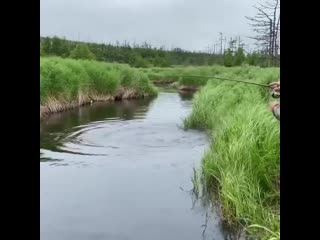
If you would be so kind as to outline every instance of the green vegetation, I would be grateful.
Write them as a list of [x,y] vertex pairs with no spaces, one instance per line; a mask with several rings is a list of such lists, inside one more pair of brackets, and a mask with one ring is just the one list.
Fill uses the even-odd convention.
[[225,54],[224,59],[224,66],[228,67],[232,67],[234,63],[233,62],[233,54],[231,50],[229,49],[228,49]]
[[[169,80],[179,82],[180,85],[187,85],[202,86],[207,83],[208,79],[203,78],[199,78],[189,77],[192,75],[197,75],[208,76],[215,75],[223,71],[227,71],[225,67],[216,65],[217,66],[207,66],[197,67],[193,66],[183,67],[161,68],[156,67],[145,69],[140,69],[140,71],[148,75],[150,80],[154,80],[160,82],[165,82]],[[183,76],[185,77],[178,77]]]
[[[193,75],[212,76],[243,80],[250,80],[266,84],[279,79],[279,68],[263,68],[244,65],[237,67],[212,66],[163,68],[159,67],[142,68],[136,69],[124,64],[114,64],[82,59],[84,55],[90,56],[90,50],[78,47],[70,51],[71,55],[79,60],[56,57],[40,57],[40,115],[61,110],[87,103],[93,100],[113,100],[117,98],[131,98],[156,95],[156,91],[150,80],[175,81],[182,85],[203,86],[194,98],[192,114],[185,121],[185,126],[191,128],[208,129],[212,131],[212,145],[204,157],[201,171],[195,170],[193,181],[195,185],[194,191],[198,194],[199,174],[200,172],[208,190],[218,189],[220,201],[222,205],[225,219],[230,223],[236,223],[244,227],[248,234],[263,239],[280,239],[280,151],[279,124],[268,110],[269,94],[266,89],[255,86],[212,79],[189,77],[176,77],[183,75]],[[242,61],[244,56],[240,53],[235,56],[236,61]]]
[[77,59],[81,59],[94,60],[96,59],[95,55],[91,52],[87,45],[77,45],[70,53],[70,58]]
[[[207,190],[219,190],[219,197],[223,210],[224,217],[229,223],[243,226],[247,233],[260,239],[280,239],[280,130],[279,123],[268,110],[268,104],[270,100],[268,90],[260,87],[231,82],[215,80],[210,80],[195,96],[191,115],[185,121],[185,126],[191,128],[210,129],[212,133],[212,145],[204,157],[201,170]],[[234,68],[226,68],[215,76],[242,80],[247,79],[266,84],[279,79],[279,68],[272,68],[264,69],[256,67],[236,67]]]
[[122,98],[132,98],[156,95],[156,91],[153,85],[149,80],[147,75],[140,72],[126,65],[114,64],[109,64],[100,62],[85,60],[64,59],[56,57],[40,57],[40,104],[44,112],[54,112],[66,109],[70,107],[77,106],[90,102],[92,100],[109,100],[115,97]]
[[[47,37],[40,37],[40,52],[41,56],[58,56],[64,58],[89,59],[94,59],[106,62],[128,64],[132,67],[143,68],[156,67],[160,67],[164,68],[172,66],[210,66],[215,65],[238,66],[244,63],[252,65],[269,66],[271,63],[264,59],[261,54],[255,53],[245,55],[242,48],[235,49],[236,40],[233,40],[229,49],[227,49],[225,54],[216,54],[204,52],[196,52],[186,51],[180,48],[176,48],[169,50],[163,47],[159,48],[156,48],[145,42],[145,43],[139,45],[134,43],[130,45],[127,41],[122,44],[117,43],[117,45],[77,42],[55,37],[51,38]],[[251,55],[255,56],[255,61],[251,60]]]

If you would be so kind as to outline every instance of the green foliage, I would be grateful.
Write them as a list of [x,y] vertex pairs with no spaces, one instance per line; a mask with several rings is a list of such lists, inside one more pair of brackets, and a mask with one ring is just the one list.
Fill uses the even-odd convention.
[[[229,223],[237,222],[244,226],[248,233],[258,239],[279,239],[280,231],[280,127],[278,122],[268,110],[268,104],[269,98],[264,97],[270,94],[264,89],[254,86],[231,82],[210,80],[194,98],[192,113],[185,121],[185,127],[208,129],[212,130],[212,145],[203,158],[202,168],[205,184],[209,189],[215,189],[218,185],[220,200],[222,204],[224,216]],[[218,76],[236,79],[253,79],[257,82],[266,84],[279,79],[279,68],[264,69],[256,67],[236,67],[234,68],[224,68]]]
[[[95,59],[100,61],[131,64],[129,66],[143,68],[153,66],[166,68],[174,65],[181,65],[185,66],[190,65],[200,66],[201,65],[216,64],[223,64],[223,60],[222,56],[207,53],[186,51],[179,49],[167,50],[163,48],[155,48],[146,42],[141,45],[134,44],[130,45],[127,41],[123,44],[116,43],[118,45],[105,44],[85,43],[69,41],[55,37],[51,38],[48,37],[44,38],[40,37],[40,43],[46,56],[75,57],[69,54],[79,45],[84,45],[88,47],[91,52],[95,55]],[[84,58],[76,57],[78,59],[82,59]]]
[[259,54],[256,52],[251,53],[253,54],[248,55],[247,60],[248,64],[253,66],[257,66],[259,63]]
[[237,52],[235,53],[234,60],[234,66],[240,66],[245,62],[246,58],[245,53],[244,55],[244,50],[242,48],[238,48]]
[[135,54],[132,54],[129,60],[129,64],[134,67],[140,68],[144,68],[148,67],[148,61],[139,55]]
[[57,53],[57,56],[68,57],[70,53],[70,48],[68,43],[69,42],[64,39],[59,39],[58,37],[54,37],[52,40],[51,47],[51,51]]
[[94,54],[92,53],[87,45],[83,45],[79,44],[71,51],[70,56],[70,58],[76,59],[80,59],[95,60],[96,58]]
[[47,38],[44,38],[40,43],[40,52],[42,52],[44,56],[45,55],[50,55],[52,47],[51,49],[51,39]]
[[102,94],[111,94],[115,92],[118,88],[120,84],[119,78],[120,80],[121,73],[118,69],[111,67],[109,67],[104,64],[97,64],[97,62],[94,62],[86,60],[85,61],[81,61],[81,65],[88,75],[90,80],[90,87],[95,90],[95,92]]
[[129,66],[117,64],[110,64],[89,60],[84,60],[64,59],[57,57],[40,57],[40,103],[45,104],[46,100],[51,97],[68,102],[78,99],[81,95],[90,95],[90,93],[96,93],[105,95],[114,94],[121,88],[127,88],[135,91],[141,95],[156,95],[156,91],[146,74],[144,74],[135,69],[130,68]]
[[[242,51],[236,51],[236,40],[230,41],[229,46],[230,52],[226,52],[228,55],[212,54],[201,52],[192,52],[177,48],[170,50],[163,48],[165,47],[158,48],[152,47],[149,43],[144,43],[140,45],[134,44],[130,45],[127,41],[122,44],[117,43],[117,45],[76,42],[63,39],[56,37],[51,38],[47,37],[40,37],[41,52],[42,56],[48,56],[71,57],[78,59],[94,59],[98,61],[102,61],[114,63],[123,63],[128,64],[133,67],[143,68],[155,66],[156,67],[166,68],[172,66],[204,66],[221,65],[230,66],[241,65],[244,61],[243,56],[248,63],[249,61]],[[265,62],[262,54],[256,54],[255,57],[258,57],[259,61],[251,61],[250,65],[260,65],[265,67],[272,66],[272,62]],[[87,46],[92,55],[85,50],[86,53],[79,53],[81,48],[79,46]],[[74,53],[75,48],[80,48],[76,50],[76,53]],[[278,67],[278,61],[276,61]],[[72,51],[72,56],[70,55]]]
[[233,54],[230,48],[228,49],[227,50],[224,56],[224,66],[228,67],[232,67],[233,65],[234,60],[233,59]]
[[46,54],[45,51],[41,45],[40,48],[40,57],[43,56],[47,55]]

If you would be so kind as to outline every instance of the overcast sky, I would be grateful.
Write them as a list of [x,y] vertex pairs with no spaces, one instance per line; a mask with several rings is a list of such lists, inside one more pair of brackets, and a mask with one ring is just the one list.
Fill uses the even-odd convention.
[[193,50],[202,51],[207,49],[209,45],[217,43],[220,31],[228,38],[239,34],[247,43],[252,43],[244,37],[253,35],[245,16],[251,16],[255,15],[255,9],[251,6],[259,0],[40,0],[40,36],[63,36],[69,39],[94,42],[115,43],[118,39],[119,43],[125,40],[131,42],[141,43],[145,41],[155,46],[159,46],[164,45],[169,48],[174,47],[180,47],[187,50]]

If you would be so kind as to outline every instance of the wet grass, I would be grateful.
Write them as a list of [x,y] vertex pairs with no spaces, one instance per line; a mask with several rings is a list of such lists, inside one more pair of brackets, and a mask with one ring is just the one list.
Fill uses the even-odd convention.
[[193,168],[193,176],[192,178],[193,190],[192,190],[196,197],[200,197],[199,196],[200,191],[199,193],[200,183],[201,185],[199,178],[200,177],[198,171],[200,171],[195,168]]
[[107,100],[112,100],[116,97],[125,98],[134,98],[157,95],[157,91],[149,79],[147,75],[126,65],[116,64],[111,64],[93,61],[84,60],[64,59],[56,57],[40,57],[40,107],[40,111],[54,112],[67,109],[71,107],[78,106],[89,102],[92,100],[100,101]]
[[[258,239],[280,239],[280,128],[279,123],[268,110],[269,94],[267,90],[259,87],[230,82],[217,81],[209,80],[207,84],[197,93],[193,101],[192,113],[185,121],[185,126],[191,128],[210,129],[212,133],[212,145],[203,158],[201,173],[202,172],[206,187],[211,189],[215,188],[219,190],[219,199],[223,209],[223,218],[231,225],[242,226],[248,235],[254,236]],[[219,74],[216,76],[237,79],[247,79],[266,84],[279,79],[279,69],[263,69],[262,68],[233,68]]]

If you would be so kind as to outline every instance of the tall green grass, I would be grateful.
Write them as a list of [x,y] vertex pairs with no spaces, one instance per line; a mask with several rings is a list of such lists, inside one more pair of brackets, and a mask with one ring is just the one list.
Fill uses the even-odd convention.
[[123,88],[135,91],[139,95],[144,96],[148,95],[150,96],[158,94],[156,90],[146,74],[140,72],[136,69],[131,68],[127,65],[115,64],[111,64],[93,61],[83,60],[64,59],[56,57],[40,57],[40,103],[44,105],[48,98],[53,97],[56,99],[62,99],[65,101],[70,101],[77,100],[82,95],[87,95],[92,93],[104,95],[110,95],[115,94],[119,89]]
[[[238,83],[218,81],[211,79],[195,96],[191,115],[185,121],[185,127],[192,128],[212,129],[212,145],[203,158],[202,167],[203,178],[208,189],[218,189],[219,196],[225,219],[231,224],[236,223],[244,227],[248,234],[261,239],[280,239],[280,128],[279,123],[268,110],[269,95],[268,90],[256,86],[246,85]],[[253,67],[230,68],[226,71],[219,72],[216,76],[237,79],[247,79],[266,84],[279,79],[279,69],[274,68],[264,69]]]
[[[241,67],[236,67],[228,68],[223,66],[217,65],[211,66],[196,67],[192,66],[184,67],[160,68],[156,68],[140,69],[140,71],[148,75],[151,80],[156,80],[160,82],[162,81],[172,80],[177,82],[181,85],[188,86],[193,86],[197,87],[204,86],[208,82],[208,78],[191,77],[195,75],[198,76],[212,76],[225,75],[232,76],[236,75],[237,77],[241,73],[243,77],[245,77],[250,80],[253,76],[256,77],[254,74],[255,71],[259,71],[263,72],[264,69],[258,67],[254,67],[245,65]],[[267,73],[270,70],[265,69]]]

